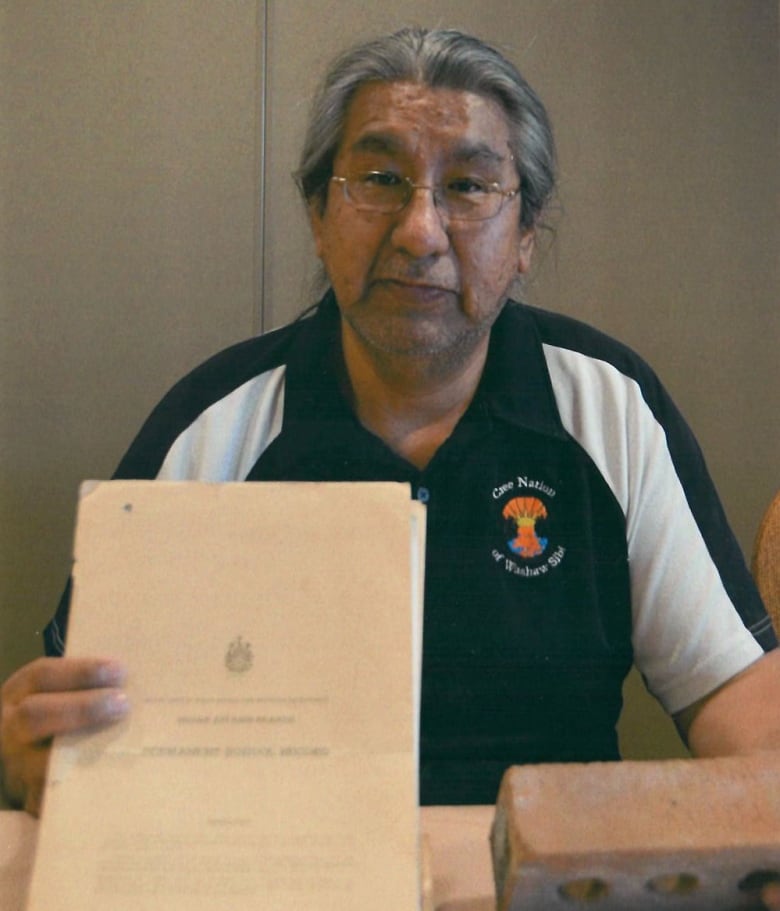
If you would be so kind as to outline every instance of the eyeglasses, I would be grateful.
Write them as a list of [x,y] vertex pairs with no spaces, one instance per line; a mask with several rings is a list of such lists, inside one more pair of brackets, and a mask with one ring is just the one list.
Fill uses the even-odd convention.
[[427,189],[432,191],[434,203],[440,213],[452,220],[476,221],[490,219],[498,215],[506,201],[516,197],[520,188],[510,191],[503,190],[499,184],[474,177],[455,178],[442,185],[434,186],[414,184],[410,178],[386,171],[367,171],[349,177],[332,176],[331,181],[341,184],[345,199],[359,211],[381,214],[392,214],[400,212],[409,203],[415,190]]

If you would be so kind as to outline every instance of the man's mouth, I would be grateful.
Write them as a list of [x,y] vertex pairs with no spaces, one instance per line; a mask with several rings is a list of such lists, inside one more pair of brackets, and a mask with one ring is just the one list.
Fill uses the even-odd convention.
[[453,288],[441,283],[415,279],[388,278],[381,279],[377,282],[392,289],[396,289],[402,294],[423,300],[440,298],[445,295],[457,294],[457,291]]

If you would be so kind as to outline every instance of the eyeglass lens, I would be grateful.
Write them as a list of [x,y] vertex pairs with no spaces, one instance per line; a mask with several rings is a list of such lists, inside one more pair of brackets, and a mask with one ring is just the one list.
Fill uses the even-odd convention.
[[438,187],[415,186],[410,179],[377,172],[370,172],[348,178],[333,178],[343,184],[345,196],[357,209],[384,214],[400,212],[409,202],[415,189],[432,190],[436,207],[445,216],[456,219],[478,220],[491,218],[498,214],[506,199],[514,196],[515,192],[503,192],[498,185],[473,179],[455,181]]

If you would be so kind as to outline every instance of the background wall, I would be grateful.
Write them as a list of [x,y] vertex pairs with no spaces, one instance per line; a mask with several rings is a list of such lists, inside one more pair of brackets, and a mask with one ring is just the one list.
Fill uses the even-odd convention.
[[[546,245],[527,293],[532,302],[581,317],[626,340],[656,366],[698,435],[742,546],[748,553],[760,515],[780,481],[778,249],[778,6],[776,0],[491,0],[478,4],[440,0],[286,0],[69,0],[0,0],[0,162],[0,678],[41,651],[40,634],[67,574],[77,484],[85,477],[106,477],[150,408],[172,382],[206,356],[232,341],[284,322],[310,302],[315,265],[301,206],[291,180],[311,92],[327,60],[349,42],[409,23],[462,27],[497,43],[512,57],[546,101],[556,127],[562,169],[555,241]],[[674,736],[632,679],[622,741],[631,755],[666,755],[680,750]]]

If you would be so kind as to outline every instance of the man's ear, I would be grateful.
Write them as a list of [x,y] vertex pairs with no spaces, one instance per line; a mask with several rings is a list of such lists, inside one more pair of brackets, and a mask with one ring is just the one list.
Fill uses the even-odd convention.
[[322,259],[324,227],[323,223],[324,217],[324,207],[322,201],[318,197],[314,197],[308,201],[308,213],[310,226],[315,245],[315,250],[318,257]]
[[517,271],[520,275],[525,274],[530,268],[535,247],[535,229],[531,228],[525,230],[521,238]]

